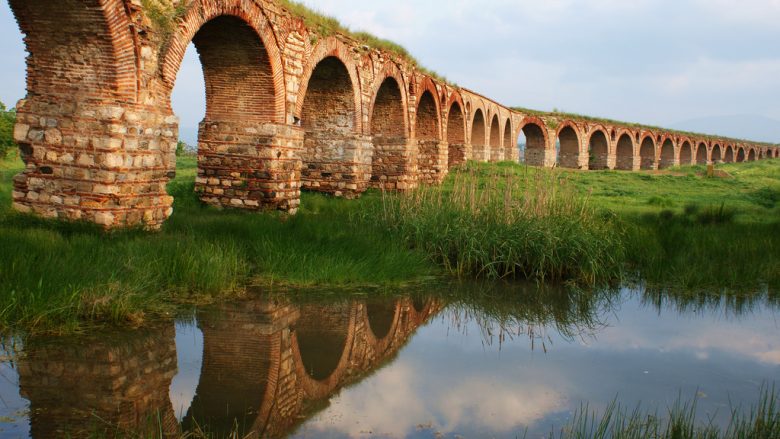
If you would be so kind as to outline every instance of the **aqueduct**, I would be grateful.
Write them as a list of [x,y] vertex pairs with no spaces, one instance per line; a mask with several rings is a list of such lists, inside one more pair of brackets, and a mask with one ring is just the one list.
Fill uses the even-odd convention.
[[[171,382],[177,372],[177,351],[173,324],[117,336],[91,335],[70,341],[50,340],[33,341],[25,346],[19,365],[21,394],[30,401],[30,432],[33,437],[91,437],[128,430],[145,437],[181,437],[183,433],[200,429],[215,437],[284,437],[298,425],[327,406],[330,398],[344,388],[360,381],[394,359],[419,328],[441,311],[443,305],[434,300],[420,300],[406,297],[393,301],[372,302],[354,301],[338,305],[298,304],[262,299],[227,305],[199,315],[198,326],[203,336],[200,371],[194,396],[187,406],[175,406],[170,394]],[[177,419],[175,410],[182,410],[181,419]]]
[[249,210],[276,209],[294,213],[299,206],[301,188],[354,198],[370,187],[401,191],[442,181],[450,168],[466,161],[520,160],[517,138],[526,137],[525,162],[532,165],[588,169],[660,169],[679,164],[756,160],[780,155],[779,146],[673,132],[556,113],[541,113],[508,108],[476,93],[433,78],[399,55],[369,47],[348,35],[323,33],[312,29],[275,0],[8,0],[24,36],[27,50],[27,97],[17,105],[18,120],[13,133],[27,168],[14,179],[13,204],[17,210],[52,218],[92,221],[107,228],[139,226],[155,230],[172,214],[172,201],[165,186],[175,175],[175,154],[179,125],[171,106],[171,95],[187,46],[192,42],[198,51],[206,85],[207,112],[199,127],[197,192],[205,203]]

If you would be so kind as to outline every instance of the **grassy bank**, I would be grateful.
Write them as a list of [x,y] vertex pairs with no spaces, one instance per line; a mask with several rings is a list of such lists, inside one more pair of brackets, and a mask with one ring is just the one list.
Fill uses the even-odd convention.
[[407,195],[369,193],[359,200],[349,201],[304,193],[300,214],[290,217],[274,213],[254,214],[203,207],[192,192],[195,172],[195,158],[181,157],[177,177],[168,188],[176,200],[174,213],[160,234],[129,231],[106,234],[88,225],[44,221],[10,211],[12,177],[23,167],[17,157],[0,161],[0,327],[39,331],[72,331],[97,322],[141,323],[152,315],[174,313],[178,304],[209,302],[242,295],[246,284],[253,282],[326,287],[371,286],[396,287],[442,274],[441,266],[456,276],[574,281],[589,286],[631,279],[648,282],[656,288],[753,294],[780,292],[780,160],[723,166],[731,178],[708,179],[699,175],[696,166],[662,174],[541,170],[514,164],[470,164],[451,175],[442,187],[426,187]]
[[306,194],[300,214],[293,217],[276,214],[251,214],[244,212],[222,211],[202,206],[193,195],[195,158],[180,158],[178,177],[168,187],[176,198],[173,215],[161,233],[152,234],[136,231],[105,233],[89,225],[51,222],[13,213],[10,209],[11,178],[22,168],[17,159],[5,160],[0,168],[0,283],[0,327],[25,329],[29,331],[71,331],[96,322],[119,322],[140,323],[150,316],[174,312],[176,304],[208,302],[241,295],[246,284],[260,278],[263,283],[280,282],[301,285],[343,286],[348,285],[398,285],[428,277],[435,269],[420,252],[411,251],[377,224],[362,221],[357,214],[367,203],[378,202],[377,198],[354,202]]

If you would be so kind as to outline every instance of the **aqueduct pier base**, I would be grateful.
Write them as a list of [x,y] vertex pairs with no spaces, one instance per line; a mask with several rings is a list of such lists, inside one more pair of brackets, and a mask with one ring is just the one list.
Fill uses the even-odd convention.
[[780,156],[778,146],[596,122],[583,118],[515,111],[471,91],[436,80],[398,56],[368,47],[346,35],[322,35],[306,27],[303,20],[271,0],[9,0],[28,47],[27,97],[18,103],[14,135],[27,168],[14,179],[13,208],[46,217],[94,222],[108,228],[141,226],[156,229],[172,214],[172,200],[165,188],[174,175],[179,123],[171,108],[171,94],[187,46],[193,42],[198,52],[206,84],[207,113],[199,128],[197,192],[205,203],[248,210],[277,209],[293,213],[298,209],[301,188],[354,198],[370,187],[399,191],[441,182],[450,168],[469,160],[487,161],[520,160],[517,139],[526,135],[525,162],[533,165],[588,169],[657,169],[679,164],[742,161]]

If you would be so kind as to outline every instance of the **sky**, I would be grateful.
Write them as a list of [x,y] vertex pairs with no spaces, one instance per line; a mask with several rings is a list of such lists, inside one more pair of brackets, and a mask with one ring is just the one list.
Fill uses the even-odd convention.
[[[545,110],[557,110],[663,126],[683,127],[687,121],[738,115],[745,118],[780,120],[780,25],[780,0],[536,0],[303,0],[310,7],[333,16],[354,30],[365,30],[403,45],[424,65],[460,85],[490,97],[503,104]],[[12,106],[24,93],[24,51],[20,34],[5,0],[0,3],[0,48],[5,57],[0,76],[0,100]],[[190,136],[205,112],[202,75],[196,53],[191,47],[180,72],[173,98],[174,109],[181,118],[183,136]],[[775,139],[755,139],[780,142],[780,130]]]

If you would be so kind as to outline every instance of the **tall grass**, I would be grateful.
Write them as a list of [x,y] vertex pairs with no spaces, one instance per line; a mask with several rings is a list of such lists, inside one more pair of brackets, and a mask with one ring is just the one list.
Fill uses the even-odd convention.
[[742,407],[734,407],[731,411],[731,421],[725,429],[696,418],[696,400],[685,402],[680,397],[665,415],[641,411],[640,406],[630,410],[621,406],[615,401],[609,405],[603,413],[599,414],[591,410],[587,404],[576,412],[571,422],[557,432],[551,432],[548,439],[750,439],[771,439],[780,437],[780,397],[774,386],[762,388],[758,402],[745,411]]
[[478,167],[456,174],[447,190],[428,187],[403,195],[384,195],[381,215],[384,222],[413,246],[424,250],[435,261],[445,266],[448,271],[459,276],[472,276],[491,278],[529,278],[541,281],[570,280],[590,285],[619,276],[625,253],[622,242],[620,225],[612,217],[597,214],[588,201],[568,186],[568,179],[557,171],[536,172],[519,176],[499,171],[485,176],[480,174]]

